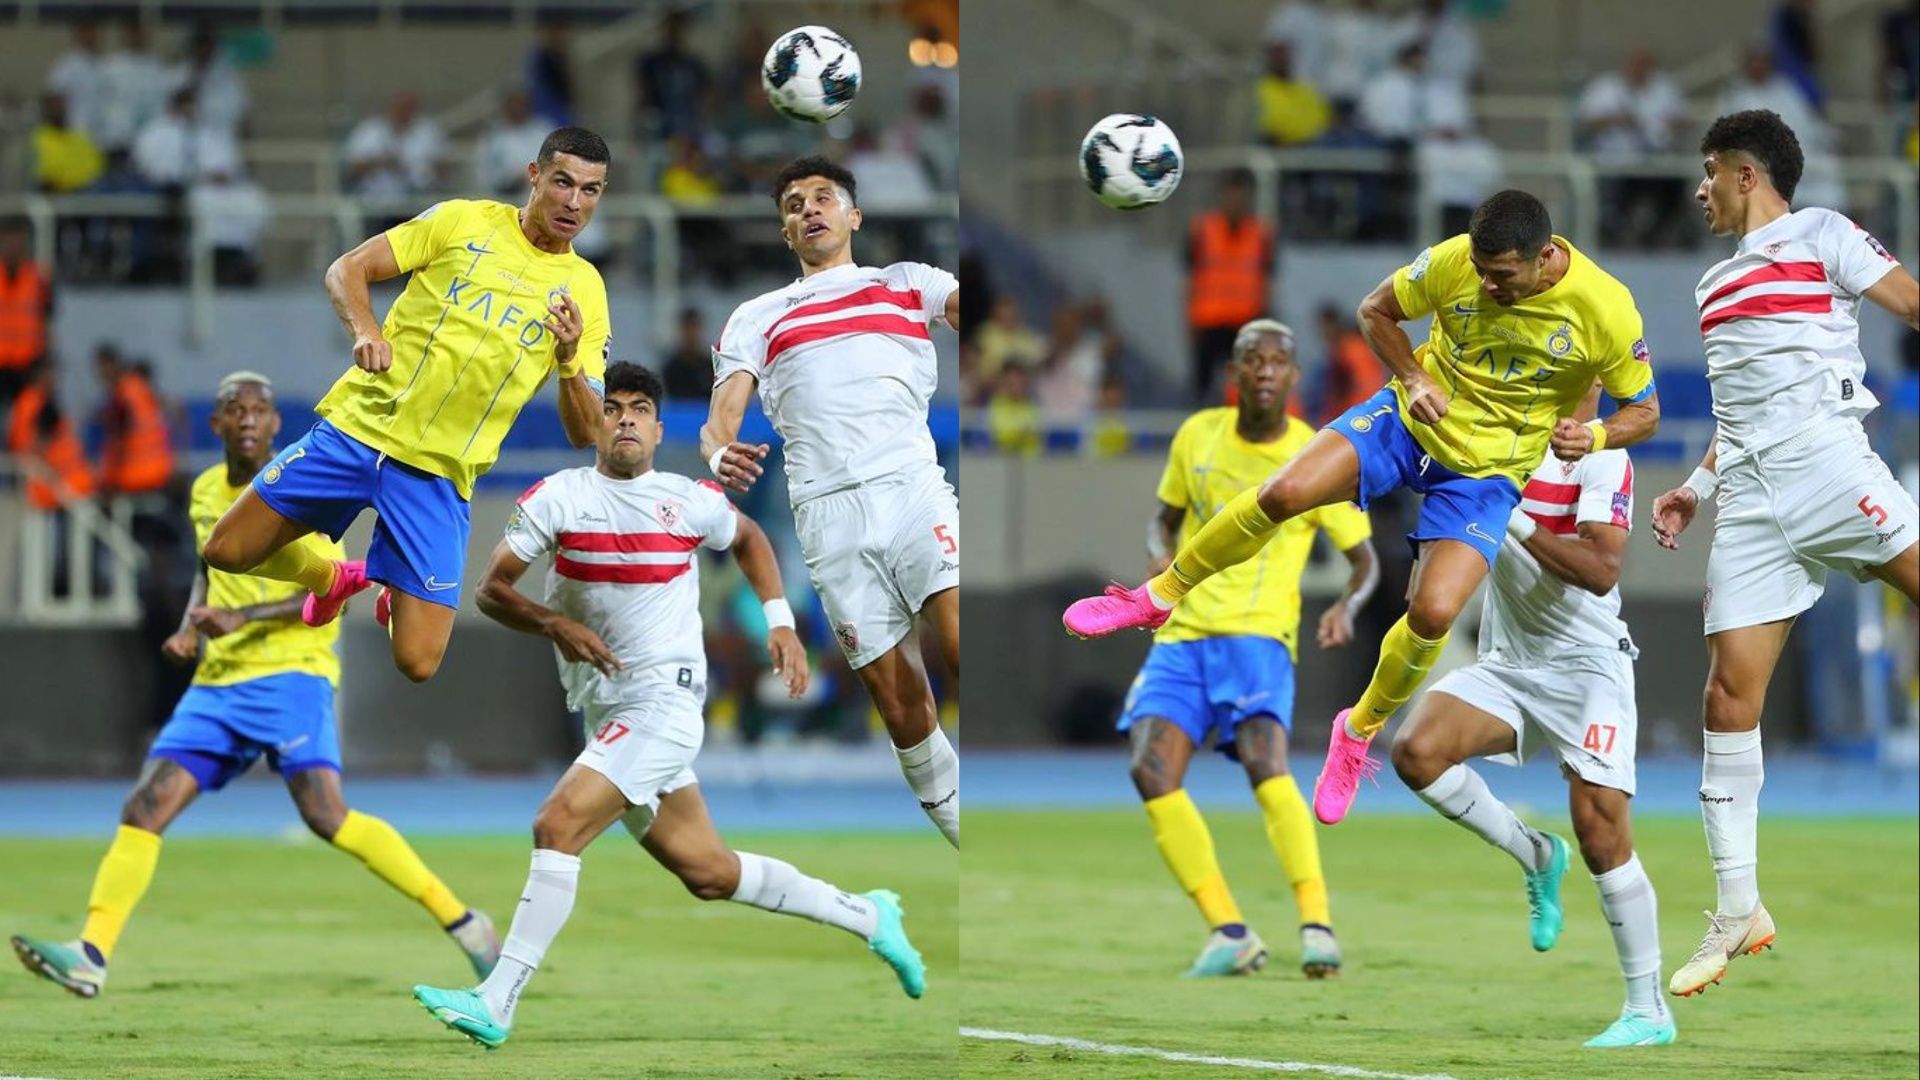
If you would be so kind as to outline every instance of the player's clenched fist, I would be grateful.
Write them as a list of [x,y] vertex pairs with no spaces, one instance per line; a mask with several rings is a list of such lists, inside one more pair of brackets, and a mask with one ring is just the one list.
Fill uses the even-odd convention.
[[1652,523],[1655,537],[1659,545],[1670,550],[1678,550],[1677,538],[1690,524],[1698,508],[1699,498],[1695,491],[1684,485],[1659,495],[1654,502],[1652,512]]
[[765,470],[760,463],[771,450],[768,444],[751,444],[735,441],[718,451],[710,462],[710,466],[715,476],[724,487],[737,492],[747,493]]
[[361,334],[356,338],[353,348],[354,363],[360,368],[371,373],[382,373],[390,368],[392,361],[391,345],[377,333]]
[[793,627],[774,627],[769,633],[768,644],[773,669],[781,678],[790,698],[799,699],[805,691],[810,680],[805,650]]
[[182,665],[190,665],[197,659],[200,649],[200,640],[198,631],[189,626],[178,630],[167,638],[162,647],[163,656],[170,661]]
[[1435,382],[1424,375],[1417,375],[1403,381],[1407,415],[1422,423],[1435,424],[1447,414],[1448,406],[1446,396]]
[[1587,425],[1574,419],[1563,417],[1558,420],[1552,432],[1550,441],[1553,452],[1564,461],[1577,462],[1593,450],[1594,433]]

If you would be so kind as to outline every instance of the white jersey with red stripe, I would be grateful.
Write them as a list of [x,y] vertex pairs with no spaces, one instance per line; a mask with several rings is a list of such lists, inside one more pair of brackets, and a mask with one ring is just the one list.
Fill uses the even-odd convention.
[[[1543,568],[1526,547],[1509,535],[1504,541],[1484,597],[1479,642],[1481,658],[1523,667],[1537,666],[1579,652],[1633,652],[1629,632],[1620,615],[1621,600],[1617,586],[1602,597],[1567,582]],[[1550,452],[1524,485],[1520,508],[1535,521],[1537,528],[1560,536],[1575,535],[1581,522],[1596,522],[1630,530],[1633,499],[1633,468],[1625,450],[1607,449],[1573,462],[1563,461]]]
[[735,509],[716,484],[653,470],[626,481],[607,476],[591,466],[562,471],[534,484],[519,500],[506,528],[505,541],[514,554],[529,564],[552,554],[545,600],[548,607],[592,629],[604,641],[623,669],[609,678],[589,664],[570,662],[556,654],[570,709],[644,698],[648,688],[665,682],[704,695],[706,669],[699,601],[697,550],[701,547],[724,550],[733,544],[739,523]]
[[1866,365],[1860,350],[1857,314],[1861,295],[1898,264],[1885,247],[1846,217],[1829,209],[1811,207],[1792,211],[1743,236],[1733,256],[1708,269],[1696,288],[1722,468],[1836,417],[1861,418],[1878,404],[1862,383]]
[[938,468],[935,447],[927,425],[928,407],[938,381],[930,324],[944,319],[945,305],[958,284],[947,270],[905,261],[879,269],[848,264],[821,271],[740,305],[729,319],[713,352],[716,385],[741,370],[756,378],[762,407],[784,441],[785,465],[791,504],[888,476]]

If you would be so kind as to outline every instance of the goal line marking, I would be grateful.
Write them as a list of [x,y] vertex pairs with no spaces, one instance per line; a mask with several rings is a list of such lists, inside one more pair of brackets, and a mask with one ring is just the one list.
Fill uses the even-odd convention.
[[986,1029],[962,1026],[959,1032],[964,1038],[1058,1048],[1118,1056],[1145,1057],[1170,1062],[1283,1073],[1307,1073],[1366,1080],[1456,1080],[1449,1075],[1436,1073],[1407,1074],[1366,1069],[1353,1066],[1296,1061],[1285,1061],[1191,1053],[1154,1047],[1103,1043],[1077,1038]]

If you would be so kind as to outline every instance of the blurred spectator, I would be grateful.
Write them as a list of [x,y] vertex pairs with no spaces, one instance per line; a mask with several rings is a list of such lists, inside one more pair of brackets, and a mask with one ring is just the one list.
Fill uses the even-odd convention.
[[211,24],[201,24],[192,32],[185,60],[173,69],[171,83],[173,90],[192,90],[201,123],[235,136],[240,133],[249,105],[247,90],[237,70],[221,53],[217,32]]
[[72,46],[56,59],[46,78],[46,90],[64,99],[67,124],[85,134],[95,146],[104,141],[103,105],[106,92],[106,60],[98,24],[93,18],[83,18],[72,26]]
[[98,473],[102,490],[110,494],[142,495],[164,490],[172,480],[174,461],[172,440],[165,409],[150,381],[150,375],[139,366],[125,362],[114,345],[102,342],[95,350],[95,371],[107,398],[99,416],[103,440]]
[[1884,104],[1891,102],[1910,102],[1920,99],[1920,12],[1909,5],[1900,7],[1887,13],[1882,19],[1878,69],[1875,91],[1876,100]]
[[58,93],[49,93],[41,99],[40,120],[33,132],[34,176],[37,189],[50,193],[59,194],[83,190],[93,185],[100,177],[105,167],[104,155],[85,131],[70,124],[66,99]]
[[1325,132],[1331,120],[1331,109],[1327,101],[1311,83],[1294,75],[1294,46],[1284,41],[1278,41],[1267,46],[1267,67],[1256,86],[1259,134],[1267,143],[1277,146],[1290,146],[1314,142]]
[[1263,37],[1271,58],[1273,45],[1285,45],[1293,66],[1293,77],[1319,90],[1325,90],[1330,14],[1323,0],[1282,0],[1269,17]]
[[914,88],[909,96],[909,109],[898,117],[883,135],[883,142],[916,159],[936,190],[949,192],[957,190],[957,178],[959,142],[958,131],[947,97],[936,83],[922,83]]
[[163,109],[169,95],[169,79],[165,66],[151,50],[142,21],[137,17],[130,17],[124,21],[120,47],[105,56],[103,68],[103,88],[99,142],[113,169],[124,167],[136,137],[146,124]]
[[1358,103],[1356,118],[1360,126],[1373,135],[1392,144],[1408,145],[1426,130],[1426,112],[1431,103],[1430,96],[1436,91],[1445,93],[1444,88],[1433,83],[1425,77],[1426,49],[1416,40],[1399,49],[1391,65],[1378,73],[1367,85]]
[[1422,184],[1423,196],[1437,205],[1440,211],[1440,236],[1451,236],[1465,231],[1472,212],[1483,200],[1503,186],[1504,169],[1498,146],[1476,130],[1464,94],[1442,93],[1433,97],[1426,119],[1426,129],[1415,147],[1414,166]]
[[183,190],[187,185],[213,174],[237,175],[242,171],[239,145],[229,129],[201,120],[196,97],[191,89],[182,88],[172,93],[167,110],[149,122],[135,139],[131,161],[142,180],[162,189]]
[[214,283],[223,286],[251,287],[259,282],[262,243],[271,214],[267,195],[262,187],[244,175],[214,169],[189,188],[188,205],[195,221],[206,231],[213,258]]
[[714,377],[714,366],[711,348],[705,335],[700,310],[687,306],[680,312],[675,343],[663,367],[662,377],[668,399],[704,403],[710,398]]
[[532,111],[553,127],[570,126],[574,120],[575,97],[570,58],[570,31],[565,20],[551,16],[543,25],[539,42],[527,58],[525,83],[530,96]]
[[1337,107],[1349,106],[1359,101],[1366,90],[1393,62],[1403,43],[1393,19],[1380,9],[1379,0],[1353,0],[1349,7],[1328,11],[1326,43],[1327,57],[1320,88]]
[[863,124],[854,129],[843,164],[860,180],[862,208],[875,209],[918,206],[934,196],[930,175],[919,157],[906,148],[881,139],[873,128]]
[[1242,167],[1228,172],[1220,182],[1215,207],[1192,218],[1185,253],[1187,273],[1187,318],[1191,348],[1191,387],[1196,398],[1204,400],[1209,393],[1216,364],[1229,357],[1238,327],[1266,312],[1276,263],[1275,231],[1271,224],[1253,211],[1254,177]]
[[1393,32],[1397,42],[1421,41],[1427,52],[1426,73],[1429,78],[1449,83],[1464,90],[1473,86],[1477,79],[1480,62],[1480,47],[1477,30],[1453,0],[1417,0],[1415,6],[1400,19]]
[[1101,385],[1120,348],[1120,340],[1112,327],[1105,303],[1097,299],[1081,304],[1062,304],[1056,310],[1047,356],[1037,381],[1036,396],[1039,405],[1051,415],[1079,417],[1091,414],[1097,402]]
[[1809,106],[1818,112],[1824,108],[1824,95],[1817,69],[1817,35],[1813,0],[1782,0],[1776,6],[1769,21],[1768,42],[1773,68],[1795,85]]
[[1095,457],[1118,457],[1126,454],[1132,449],[1132,432],[1125,419],[1127,398],[1124,381],[1118,373],[1109,373],[1102,382],[1099,399],[1099,414],[1087,435],[1087,448]]
[[[41,360],[28,369],[26,384],[14,401],[9,418],[7,447],[27,473],[26,493],[29,504],[42,511],[53,511],[72,500],[92,497],[95,482],[74,427],[55,400],[54,365],[48,360]],[[64,558],[65,544],[56,548]]]
[[516,201],[524,195],[530,183],[525,169],[536,159],[541,143],[552,128],[548,121],[534,114],[530,95],[524,90],[514,89],[503,98],[499,115],[478,141],[475,154],[474,183],[478,189],[491,195]]
[[[668,139],[669,159],[659,179],[659,192],[668,199],[682,206],[699,206],[711,204],[722,194],[721,178],[705,151],[696,139],[683,135]],[[861,174],[862,182],[867,179]]]
[[353,192],[368,196],[396,196],[437,191],[441,181],[439,175],[446,142],[437,122],[420,115],[417,96],[407,91],[395,92],[385,113],[363,119],[350,133],[343,149]]
[[666,15],[664,21],[664,39],[660,47],[641,56],[636,67],[637,112],[642,138],[664,138],[699,135],[703,128],[703,114],[712,79],[706,62],[686,48],[685,38],[689,17],[685,11],[675,9]]
[[973,336],[972,363],[969,375],[975,385],[975,393],[969,395],[970,400],[980,401],[998,384],[1000,372],[1009,364],[1018,363],[1031,367],[1045,359],[1047,346],[1044,338],[1027,324],[1023,317],[1019,300],[1011,293],[1003,293],[994,299],[991,313]]
[[1325,427],[1349,408],[1375,394],[1387,383],[1388,377],[1384,366],[1374,354],[1357,327],[1343,318],[1339,308],[1328,302],[1318,308],[1317,319],[1320,339],[1327,352],[1319,398],[1318,424]]
[[1004,453],[1022,455],[1037,455],[1042,448],[1043,441],[1038,410],[1033,402],[1029,367],[1024,363],[1010,362],[1000,371],[987,407],[988,428],[995,447]]
[[10,217],[0,220],[0,416],[25,387],[35,366],[46,360],[53,303],[51,274],[32,259],[31,230],[25,218]]
[[[1617,71],[1604,72],[1589,83],[1578,102],[1577,115],[1584,147],[1603,164],[1632,164],[1678,149],[1677,136],[1691,125],[1686,102],[1672,77],[1656,69],[1653,54],[1646,46],[1635,46]],[[1694,234],[1679,228],[1678,216],[1691,212],[1687,179],[1659,176],[1607,176],[1602,181],[1608,212],[1600,223],[1607,243],[1643,246],[1664,236],[1690,237]]]
[[1767,49],[1758,45],[1748,48],[1741,69],[1723,93],[1718,105],[1720,115],[1750,109],[1773,110],[1794,132],[1803,149],[1805,164],[1802,180],[1791,201],[1794,206],[1823,206],[1843,212],[1847,209],[1845,191],[1833,149],[1833,133],[1789,79],[1775,71]]

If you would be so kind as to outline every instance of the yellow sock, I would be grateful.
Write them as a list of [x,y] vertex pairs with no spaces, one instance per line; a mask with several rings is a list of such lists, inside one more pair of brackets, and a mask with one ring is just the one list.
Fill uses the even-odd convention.
[[1302,922],[1331,927],[1327,895],[1316,834],[1308,808],[1292,775],[1280,775],[1268,779],[1256,787],[1255,795],[1262,812],[1268,839],[1292,887]]
[[336,562],[322,546],[322,538],[317,534],[308,534],[285,546],[262,561],[250,573],[262,577],[299,585],[314,593],[324,594],[332,587],[336,570]]
[[1448,638],[1447,633],[1431,641],[1412,633],[1404,614],[1383,638],[1378,663],[1371,680],[1350,714],[1349,722],[1355,732],[1366,738],[1372,738],[1411,696],[1425,678]]
[[1209,830],[1187,792],[1181,789],[1145,802],[1145,807],[1159,851],[1182,888],[1192,897],[1210,927],[1241,923],[1243,919],[1220,871]]
[[1164,601],[1177,602],[1202,581],[1219,571],[1252,558],[1262,549],[1277,525],[1258,504],[1258,487],[1241,492],[1205,523],[1179,551],[1167,570],[1150,581],[1151,592]]
[[468,909],[428,868],[398,831],[382,819],[350,809],[332,841],[335,846],[359,859],[374,873],[405,895],[417,901],[444,927],[452,925],[466,915]]
[[133,910],[147,890],[155,870],[162,841],[159,834],[123,824],[99,865],[89,898],[87,916],[80,936],[82,941],[94,945],[105,959],[110,957]]

